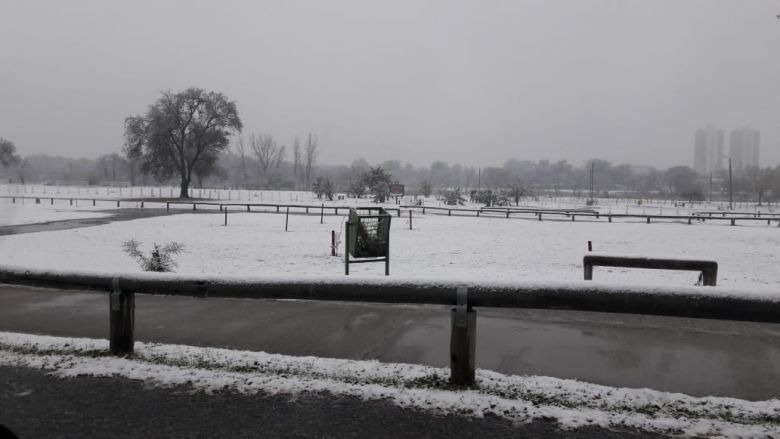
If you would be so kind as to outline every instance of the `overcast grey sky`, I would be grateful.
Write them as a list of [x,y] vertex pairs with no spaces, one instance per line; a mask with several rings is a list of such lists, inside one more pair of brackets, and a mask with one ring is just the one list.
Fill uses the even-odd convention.
[[294,134],[318,133],[324,163],[348,162],[359,156],[374,162],[395,158],[425,165],[436,159],[475,165],[502,164],[507,158],[567,160],[575,164],[591,157],[663,167],[675,164],[692,165],[694,131],[708,124],[730,130],[747,124],[762,131],[762,166],[780,163],[780,19],[780,0],[719,0],[423,1],[127,1],[1,1],[0,6],[0,136],[14,141],[21,153],[95,157],[121,148],[124,117],[144,112],[163,90],[180,90],[192,86],[219,91],[236,101],[247,132],[269,133],[290,146]]

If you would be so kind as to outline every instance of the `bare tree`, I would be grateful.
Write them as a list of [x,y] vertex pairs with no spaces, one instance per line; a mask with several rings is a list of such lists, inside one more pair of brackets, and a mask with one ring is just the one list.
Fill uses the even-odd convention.
[[237,141],[236,148],[240,159],[242,182],[242,186],[246,189],[246,184],[248,177],[246,161],[247,161],[246,152],[243,137],[239,135]]
[[305,181],[306,189],[310,190],[312,181],[311,180],[312,170],[316,164],[318,140],[316,136],[309,132],[306,143],[305,158]]
[[271,135],[263,135],[257,136],[253,133],[250,137],[250,144],[260,165],[261,172],[265,177],[269,170],[273,170],[279,166],[285,157],[286,149],[284,145],[278,145]]
[[299,138],[297,136],[294,138],[293,151],[293,175],[296,188],[300,188],[301,182],[303,178],[303,169],[300,142]]
[[27,158],[19,158],[15,163],[17,173],[20,183],[24,186],[27,174],[29,166],[29,162]]

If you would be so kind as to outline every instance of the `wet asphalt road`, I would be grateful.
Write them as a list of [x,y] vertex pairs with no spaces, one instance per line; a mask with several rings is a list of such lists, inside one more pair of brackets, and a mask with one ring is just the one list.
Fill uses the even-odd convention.
[[[699,396],[713,395],[762,400],[780,397],[780,324],[771,324],[549,310],[477,309],[477,367],[508,373],[572,378],[607,385],[681,392]],[[434,306],[223,299],[136,295],[136,340],[261,351],[284,354],[413,363],[445,367],[449,366],[450,308]],[[99,338],[108,338],[108,298],[106,294],[0,285],[0,331]]]
[[122,378],[99,378],[83,377],[63,379],[53,378],[35,369],[0,367],[0,421],[23,439],[50,438],[160,438],[164,437],[213,438],[505,438],[513,437],[610,438],[660,437],[632,431],[611,431],[598,428],[585,428],[572,431],[561,431],[551,422],[541,421],[515,426],[504,420],[493,418],[480,419],[453,415],[441,416],[414,410],[402,409],[386,401],[364,401],[359,399],[319,394],[302,395],[298,397],[261,395],[242,395],[226,391],[208,395],[184,387],[150,388],[140,382]]

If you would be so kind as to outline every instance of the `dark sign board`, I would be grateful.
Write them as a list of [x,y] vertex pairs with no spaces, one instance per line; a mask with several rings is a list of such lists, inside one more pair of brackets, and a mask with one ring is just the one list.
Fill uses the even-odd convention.
[[405,189],[403,184],[400,184],[396,183],[394,184],[390,184],[389,186],[389,190],[390,196],[403,196],[405,192],[404,189]]

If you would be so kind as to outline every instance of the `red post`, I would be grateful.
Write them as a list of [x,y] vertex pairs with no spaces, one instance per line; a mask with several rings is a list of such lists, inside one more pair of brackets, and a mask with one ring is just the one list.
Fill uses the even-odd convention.
[[588,243],[588,251],[591,252],[592,252],[592,241],[589,240]]
[[331,249],[331,256],[336,256],[336,234],[335,230],[332,230],[331,236],[332,240]]

